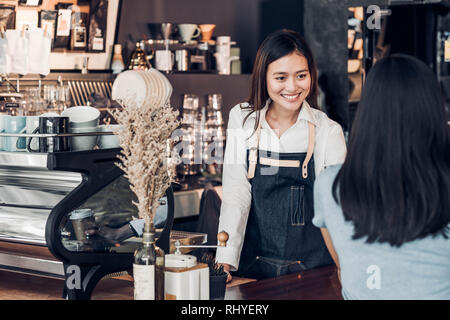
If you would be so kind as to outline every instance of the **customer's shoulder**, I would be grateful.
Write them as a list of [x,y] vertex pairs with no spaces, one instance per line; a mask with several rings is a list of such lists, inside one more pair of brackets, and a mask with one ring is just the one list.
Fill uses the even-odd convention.
[[322,171],[317,178],[315,182],[315,185],[317,185],[317,188],[324,189],[333,184],[334,181],[342,166],[341,164],[335,164],[337,165],[333,165],[329,166]]

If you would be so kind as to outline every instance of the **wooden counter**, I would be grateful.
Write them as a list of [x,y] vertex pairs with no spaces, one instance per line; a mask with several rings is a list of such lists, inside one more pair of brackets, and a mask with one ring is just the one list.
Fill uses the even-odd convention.
[[[234,286],[227,288],[225,300],[289,300],[318,299],[333,300],[342,299],[340,292],[341,288],[334,267],[327,267],[284,276],[273,279],[252,282]],[[0,271],[0,300],[62,300],[63,279],[41,277],[6,271]],[[94,290],[91,300],[133,300],[133,282],[131,276],[123,276],[118,278],[108,278],[102,279]]]
[[257,281],[233,287],[227,289],[225,299],[228,300],[342,300],[341,291],[341,286],[336,273],[336,268],[332,266],[305,271],[300,273],[296,273],[276,278]]

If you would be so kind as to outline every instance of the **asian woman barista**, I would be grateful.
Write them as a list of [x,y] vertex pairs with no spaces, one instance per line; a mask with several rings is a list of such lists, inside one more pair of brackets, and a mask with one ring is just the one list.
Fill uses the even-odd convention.
[[290,30],[281,30],[273,33],[265,39],[258,50],[252,76],[252,86],[249,101],[236,106],[230,111],[223,171],[223,194],[219,225],[219,230],[225,230],[229,235],[227,247],[217,249],[216,260],[227,272],[236,271],[236,275],[249,278],[260,279],[273,277],[334,263],[328,252],[320,230],[312,224],[313,211],[313,185],[315,178],[325,167],[343,162],[346,155],[346,145],[341,126],[328,118],[317,106],[317,71],[312,54],[307,44],[299,34]]

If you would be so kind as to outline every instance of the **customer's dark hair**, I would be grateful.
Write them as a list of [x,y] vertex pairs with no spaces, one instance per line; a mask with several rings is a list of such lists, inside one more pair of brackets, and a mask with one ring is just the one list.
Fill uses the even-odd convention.
[[377,62],[367,76],[352,128],[349,141],[347,158],[333,184],[333,194],[336,201],[340,203],[346,220],[351,220],[354,225],[354,240],[367,236],[366,242],[387,242],[393,246],[400,246],[404,243],[430,235],[436,236],[440,234],[447,238],[448,226],[450,222],[450,144],[447,129],[445,108],[439,85],[433,72],[421,60],[405,55],[392,55]]
[[[294,52],[298,53],[306,58],[311,78],[311,88],[308,96],[306,100],[312,108],[318,108],[317,97],[318,99],[318,74],[317,69],[313,55],[308,45],[302,36],[298,33],[294,31],[286,29],[282,29],[272,33],[263,41],[258,50],[255,60],[251,81],[251,89],[250,96],[248,100],[250,106],[248,108],[254,111],[250,112],[244,120],[244,123],[253,112],[263,109],[266,102],[269,98],[267,87],[266,75],[269,64],[277,60]],[[259,121],[259,113],[257,113],[257,120],[255,124],[255,131]]]

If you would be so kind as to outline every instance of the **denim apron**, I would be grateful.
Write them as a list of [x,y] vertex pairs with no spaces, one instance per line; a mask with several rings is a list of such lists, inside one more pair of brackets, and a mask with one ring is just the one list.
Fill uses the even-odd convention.
[[321,266],[328,265],[333,263],[325,244],[319,228],[315,227],[311,222],[314,214],[313,201],[313,184],[315,179],[313,154],[314,144],[314,125],[309,122],[309,142],[308,153],[276,153],[268,151],[259,150],[258,146],[259,142],[260,126],[257,131],[254,146],[249,149],[247,158],[249,171],[248,177],[252,187],[252,199],[237,276],[258,279],[270,278]]

